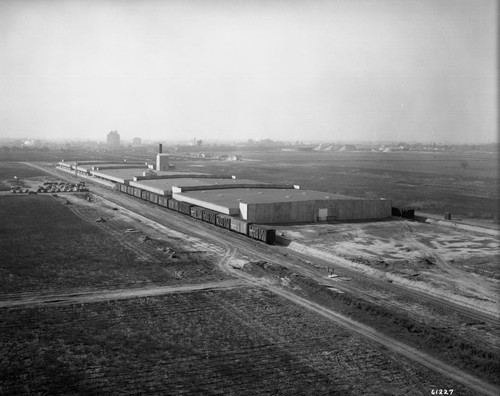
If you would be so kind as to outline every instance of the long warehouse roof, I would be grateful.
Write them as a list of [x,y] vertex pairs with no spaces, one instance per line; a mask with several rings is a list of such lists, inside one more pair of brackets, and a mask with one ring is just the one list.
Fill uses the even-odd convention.
[[117,182],[124,183],[125,181],[132,180],[135,176],[142,175],[148,168],[120,168],[118,169],[108,169],[96,171],[90,171],[92,175],[105,179]]
[[303,201],[326,200],[364,200],[361,198],[311,190],[289,189],[233,188],[231,189],[208,190],[196,191],[190,191],[177,194],[174,194],[174,198],[179,200],[197,204],[204,202],[213,207],[221,207],[236,210],[240,203],[265,203],[284,202]]
[[231,179],[209,178],[174,178],[170,179],[155,179],[130,182],[130,185],[140,188],[144,188],[151,191],[154,190],[163,191],[163,193],[171,193],[173,187],[206,187],[207,189],[218,186],[232,186],[237,187],[243,185],[260,185],[264,183],[251,180],[241,179]]
[[[141,168],[140,164],[134,163],[129,163],[122,161],[124,162],[106,163],[95,163],[87,164],[83,163],[83,164],[78,163],[78,169],[90,171],[94,168],[96,169],[103,168],[99,170],[103,171],[113,169],[118,169],[118,168],[122,169],[129,168],[127,169],[134,168]],[[142,169],[147,169],[144,164]],[[74,165],[74,162],[71,164]]]

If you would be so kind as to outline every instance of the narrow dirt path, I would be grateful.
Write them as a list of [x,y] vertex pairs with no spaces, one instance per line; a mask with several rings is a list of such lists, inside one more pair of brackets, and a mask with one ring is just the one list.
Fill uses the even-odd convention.
[[249,285],[246,281],[238,279],[232,279],[218,282],[208,282],[200,284],[180,285],[131,289],[103,290],[76,293],[43,295],[36,295],[28,296],[24,293],[23,298],[16,300],[8,300],[0,301],[0,308],[23,308],[42,305],[47,306],[89,303],[94,303],[109,300],[116,300],[143,297],[152,297],[175,293],[186,293],[195,291],[221,289],[228,289],[239,288]]

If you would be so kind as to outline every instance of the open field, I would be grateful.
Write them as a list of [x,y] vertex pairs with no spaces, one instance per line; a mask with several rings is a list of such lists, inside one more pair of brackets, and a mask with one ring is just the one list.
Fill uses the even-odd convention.
[[[146,390],[153,393],[214,393],[243,394],[271,392],[286,394],[429,394],[431,388],[454,389],[455,394],[476,394],[412,355],[403,355],[389,344],[377,341],[297,303],[297,297],[360,322],[447,364],[447,376],[458,367],[489,384],[500,384],[498,338],[495,325],[474,320],[433,303],[419,301],[419,296],[395,293],[352,275],[328,280],[326,268],[320,268],[318,278],[309,262],[302,261],[303,272],[292,272],[286,265],[299,261],[290,247],[261,245],[222,234],[210,235],[213,228],[177,215],[169,216],[160,208],[90,183],[91,194],[28,195],[0,195],[0,215],[8,220],[0,231],[11,239],[0,245],[0,254],[8,252],[10,267],[1,262],[0,285],[3,292],[0,325],[1,366],[0,394],[35,393],[64,394],[109,393],[111,389],[132,393]],[[444,282],[455,259],[460,272],[493,282],[495,267],[482,259],[497,259],[498,240],[474,234],[463,244],[458,230],[442,229],[435,225],[391,221],[373,223],[329,224],[287,227],[280,231],[300,243],[331,248],[342,257],[388,274],[393,272],[412,280],[432,276]],[[488,290],[478,282],[470,292],[479,297]],[[267,254],[268,263],[255,262],[255,251]],[[27,184],[40,182],[41,176],[24,179]],[[286,298],[268,284],[292,294]]]
[[[489,382],[500,384],[500,351],[498,345],[500,327],[475,320],[471,320],[444,309],[438,305],[426,303],[404,295],[392,294],[386,290],[376,288],[373,284],[339,276],[331,282],[315,280],[292,271],[283,266],[264,262],[254,262],[244,264],[243,270],[267,283],[286,290],[338,313],[351,318],[360,323],[364,323],[390,337],[427,353],[453,366],[459,367]],[[364,290],[361,294],[358,290],[359,286]],[[342,270],[336,271],[341,274]]]
[[[181,238],[158,239],[140,231],[140,224],[122,221],[120,214],[110,208],[100,210],[81,197],[72,196],[55,198],[49,195],[17,195],[0,196],[0,254],[2,258],[0,265],[0,290],[4,293],[27,292],[51,292],[69,289],[112,288],[218,280],[226,277],[210,263],[210,252],[199,252],[179,247]],[[70,203],[69,199],[82,201],[80,205]],[[96,223],[95,219],[104,218],[104,223]]]
[[211,160],[187,161],[178,165],[201,171],[220,173],[231,173],[240,178],[251,178],[266,182],[299,184],[303,189],[311,189],[368,198],[384,197],[393,200],[393,206],[414,208],[420,211],[442,215],[446,211],[457,217],[474,218],[491,221],[498,218],[499,203],[498,182],[498,154],[449,153],[445,152],[428,153],[408,152],[380,153],[352,152],[338,153],[284,152],[266,152],[264,153],[244,153],[243,161],[232,162]]
[[24,188],[26,185],[24,181],[26,178],[30,178],[43,175],[43,172],[37,169],[25,164],[14,162],[0,162],[0,191],[6,191],[10,190],[10,187],[19,185]]
[[204,292],[59,308],[36,308],[21,310],[3,310],[0,320],[0,341],[2,346],[0,391],[7,394],[39,392],[53,394],[110,393],[117,389],[124,393],[201,394],[253,394],[268,393],[291,394],[367,394],[411,394],[428,393],[431,388],[454,389],[458,395],[474,393],[419,365],[394,354],[359,337],[310,312],[266,291],[245,288],[239,290]]

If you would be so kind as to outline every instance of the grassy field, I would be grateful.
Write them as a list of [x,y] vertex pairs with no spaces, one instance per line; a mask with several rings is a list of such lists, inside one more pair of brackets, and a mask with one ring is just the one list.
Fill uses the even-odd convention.
[[[435,307],[426,307],[424,318],[386,305],[382,302],[372,302],[348,292],[339,293],[306,277],[300,276],[279,265],[254,263],[245,266],[245,270],[256,276],[267,279],[271,284],[279,284],[283,287],[344,315],[366,324],[399,341],[424,351],[453,366],[459,367],[489,382],[500,384],[500,356],[497,350],[483,340],[484,334],[490,332],[496,335],[498,328],[486,328],[484,324],[471,322],[463,319],[460,330],[469,329],[475,334],[471,335],[467,331],[457,331],[456,325],[450,326],[447,319],[448,312],[444,309]],[[406,304],[415,304],[410,299]]]
[[43,176],[43,172],[26,164],[14,162],[0,162],[0,191],[6,191],[10,190],[10,186],[18,186],[16,185],[24,186],[23,179],[32,177]]
[[89,221],[84,221],[72,212],[64,202],[51,196],[5,195],[0,197],[0,257],[0,289],[2,293],[13,293],[23,291],[41,291],[48,292],[78,288],[108,288],[178,283],[186,272],[192,282],[199,278],[203,280],[216,280],[224,277],[210,264],[200,259],[171,259],[150,240],[140,242],[137,234],[126,234],[122,232],[121,237],[110,234],[95,222],[96,217],[90,212]]
[[330,322],[267,292],[256,289],[245,288],[231,291],[199,292],[87,305],[3,311],[0,316],[0,339],[1,357],[0,394],[107,394],[119,391],[124,394],[152,393],[165,394],[298,394],[303,395],[336,394],[340,395],[411,394],[426,392],[435,387],[452,388],[459,394],[472,394],[439,375],[352,334],[336,326]]
[[223,161],[188,161],[179,163],[179,168],[183,167],[216,173],[229,173],[241,178],[249,178],[268,182],[298,184],[304,189],[311,189],[366,198],[376,198],[381,197],[392,199],[394,206],[415,208],[419,211],[440,214],[451,212],[454,216],[487,220],[498,220],[499,201],[498,184],[498,155],[479,153],[418,153],[414,152],[394,153],[355,153],[265,152],[267,153],[244,153],[244,161],[227,162]]

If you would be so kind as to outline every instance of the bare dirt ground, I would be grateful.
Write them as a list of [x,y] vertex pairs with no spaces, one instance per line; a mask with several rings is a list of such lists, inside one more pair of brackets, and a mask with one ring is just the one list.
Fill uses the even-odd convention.
[[396,220],[383,222],[297,226],[283,228],[279,231],[294,242],[291,247],[309,249],[347,260],[347,264],[357,267],[361,271],[391,281],[401,282],[410,287],[426,290],[435,290],[442,296],[497,314],[499,310],[500,274],[498,265],[500,257],[498,236],[480,234],[433,224]]

